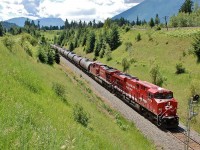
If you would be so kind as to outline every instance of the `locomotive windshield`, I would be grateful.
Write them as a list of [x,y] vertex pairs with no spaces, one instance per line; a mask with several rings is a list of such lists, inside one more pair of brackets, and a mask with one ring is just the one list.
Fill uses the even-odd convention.
[[156,93],[154,96],[155,99],[172,99],[173,97],[173,93]]

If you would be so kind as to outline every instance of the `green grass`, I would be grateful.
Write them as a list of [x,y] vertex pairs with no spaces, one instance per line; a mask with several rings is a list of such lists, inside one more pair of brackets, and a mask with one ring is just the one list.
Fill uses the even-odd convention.
[[[182,29],[170,29],[168,32],[164,29],[160,31],[149,30],[139,29],[133,29],[126,33],[124,31],[120,31],[120,35],[122,43],[122,45],[112,52],[112,60],[107,63],[106,58],[102,59],[98,58],[98,61],[119,69],[122,70],[122,66],[121,63],[123,58],[128,58],[129,60],[133,58],[136,62],[131,64],[129,71],[129,73],[140,78],[141,80],[145,80],[151,82],[150,73],[150,69],[153,64],[158,64],[160,68],[161,74],[167,78],[167,80],[163,86],[168,89],[172,90],[174,93],[174,97],[178,100],[179,104],[178,114],[179,114],[181,122],[185,122],[187,114],[187,108],[188,100],[190,93],[191,84],[196,83],[199,88],[200,86],[200,64],[196,62],[196,58],[191,52],[192,47],[191,46],[193,39],[194,34],[200,31],[200,28],[184,28]],[[186,70],[185,74],[176,75],[176,64],[181,62]],[[200,132],[200,127],[199,129],[200,121],[200,115],[198,115],[195,120],[192,124],[193,129]],[[132,52],[127,52],[125,49],[125,42],[131,42],[133,46]],[[78,48],[74,51],[81,55],[85,55],[82,50],[82,48]],[[136,42],[135,38],[138,34],[140,32],[142,40],[138,42]],[[89,54],[85,57],[93,58],[95,54]],[[149,42],[149,34],[153,38]],[[198,90],[198,95],[200,92]]]
[[[154,145],[141,134],[132,123],[126,120],[118,114],[116,118],[118,113],[111,109],[98,97],[92,92],[88,85],[79,75],[75,75],[65,66],[56,65],[52,66],[42,64],[38,62],[36,58],[28,56],[18,43],[16,42],[12,51],[10,51],[1,43],[2,38],[0,38],[0,123],[0,149],[82,149],[146,149],[155,149]],[[75,121],[73,117],[73,108],[77,103],[82,106],[84,110],[88,113],[90,117],[88,127],[85,127]],[[19,41],[21,35],[12,38]],[[54,88],[57,84],[58,89]],[[35,50],[37,48],[31,47]]]

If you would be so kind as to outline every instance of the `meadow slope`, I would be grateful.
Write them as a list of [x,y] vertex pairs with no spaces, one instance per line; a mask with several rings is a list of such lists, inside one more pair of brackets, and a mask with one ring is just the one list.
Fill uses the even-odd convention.
[[[2,41],[3,38],[0,38],[0,117],[0,149],[82,149],[145,149],[155,149],[154,145],[150,142],[137,130],[133,124],[127,121],[116,112],[108,107],[103,101],[92,92],[87,84],[79,75],[75,75],[66,67],[54,64],[54,66],[50,66],[39,62],[35,57],[28,56],[20,45],[21,35],[11,37],[15,42],[14,46],[11,51],[5,47]],[[75,121],[74,122],[73,111],[77,102],[90,117],[88,126],[85,127]],[[62,87],[62,99],[57,93],[55,86]],[[31,47],[35,55],[37,52],[37,48]]]

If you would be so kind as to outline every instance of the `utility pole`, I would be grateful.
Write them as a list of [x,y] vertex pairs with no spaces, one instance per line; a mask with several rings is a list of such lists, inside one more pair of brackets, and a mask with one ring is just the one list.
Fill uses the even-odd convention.
[[167,20],[168,16],[166,16],[164,17],[165,21],[165,25],[167,29],[168,32]]
[[198,101],[199,103],[199,95],[195,95],[189,99],[188,104],[189,108],[188,111],[188,115],[186,123],[186,130],[187,134],[186,135],[185,150],[188,150],[189,148],[190,131],[190,123],[193,117],[197,116],[199,112],[199,109],[196,110],[195,108],[199,108]]

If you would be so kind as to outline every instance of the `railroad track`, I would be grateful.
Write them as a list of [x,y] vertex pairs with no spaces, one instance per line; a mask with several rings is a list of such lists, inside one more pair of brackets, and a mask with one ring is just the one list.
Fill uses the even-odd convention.
[[[186,144],[186,140],[187,136],[185,131],[184,129],[179,127],[179,128],[171,130],[168,130],[168,134],[169,133],[185,145]],[[189,140],[189,144],[188,146],[189,150],[200,150],[200,143],[190,137]]]

